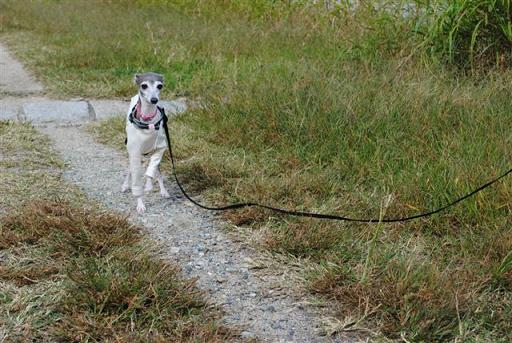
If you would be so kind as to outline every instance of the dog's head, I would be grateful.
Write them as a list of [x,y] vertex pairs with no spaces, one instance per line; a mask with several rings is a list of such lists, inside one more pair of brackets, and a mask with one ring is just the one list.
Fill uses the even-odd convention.
[[155,104],[159,101],[160,91],[163,87],[163,75],[151,72],[148,72],[143,74],[135,74],[134,79],[135,84],[139,87],[139,93],[141,98],[149,103]]

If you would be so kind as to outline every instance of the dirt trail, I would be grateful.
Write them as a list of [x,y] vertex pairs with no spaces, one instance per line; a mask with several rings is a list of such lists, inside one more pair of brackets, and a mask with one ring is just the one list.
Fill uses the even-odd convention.
[[[57,125],[53,123],[37,126],[53,140],[55,148],[69,165],[64,175],[66,181],[76,184],[91,197],[115,211],[129,215],[130,220],[143,226],[148,235],[161,246],[162,256],[176,261],[182,266],[185,277],[198,277],[198,286],[203,290],[210,301],[221,306],[225,312],[225,323],[242,328],[242,338],[255,338],[270,342],[356,342],[353,338],[331,338],[318,335],[323,314],[321,309],[310,305],[293,283],[299,278],[288,266],[281,264],[254,250],[241,240],[223,230],[224,224],[210,214],[195,207],[181,196],[177,187],[168,181],[172,199],[162,199],[156,191],[146,197],[147,212],[139,216],[134,210],[134,199],[130,196],[119,191],[126,169],[127,157],[122,153],[95,142],[83,129],[82,125],[75,121],[74,125]],[[8,56],[0,44],[0,65],[11,72],[0,75],[0,85],[8,88],[20,77],[20,73],[26,74],[25,70],[11,57],[2,60],[2,56]],[[9,103],[21,103],[23,94],[15,92],[3,92],[0,88],[0,106],[3,94],[9,94]],[[26,75],[21,75],[28,82],[34,79]],[[40,92],[35,82],[34,90],[27,93]],[[47,99],[37,98],[43,102]]]
[[0,44],[0,93],[8,94],[18,96],[25,96],[33,94],[40,94],[43,90],[43,86],[33,77],[26,71],[22,64],[12,57],[6,47]]

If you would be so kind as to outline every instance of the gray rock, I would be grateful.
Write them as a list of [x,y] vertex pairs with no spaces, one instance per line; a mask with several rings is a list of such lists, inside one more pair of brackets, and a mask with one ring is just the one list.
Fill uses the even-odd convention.
[[223,277],[219,276],[218,277],[217,275],[216,280],[218,283],[223,283],[227,281],[227,279]]
[[129,110],[129,106],[130,102],[121,100],[100,100],[94,99],[89,101],[95,113],[95,119],[99,121],[114,117],[122,117],[126,116]]
[[40,97],[24,97],[6,96],[0,98],[0,120],[19,120],[22,113],[22,108],[25,103],[41,101],[47,99]]
[[23,119],[37,123],[44,123],[53,122],[60,123],[81,122],[93,120],[89,105],[86,101],[71,101],[49,100],[41,100],[41,101],[25,103],[22,108]]
[[166,112],[167,115],[175,115],[180,114],[186,111],[187,110],[187,106],[184,100],[180,99],[176,99],[178,100],[166,101],[159,101],[158,105],[164,108]]

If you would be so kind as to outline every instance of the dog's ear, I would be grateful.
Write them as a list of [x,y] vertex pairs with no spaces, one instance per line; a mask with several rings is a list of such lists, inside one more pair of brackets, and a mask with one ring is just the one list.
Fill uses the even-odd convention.
[[163,83],[164,83],[164,76],[162,74],[154,73],[154,77],[155,81],[157,81]]
[[135,74],[133,80],[135,84],[139,85],[140,83],[140,76],[142,75],[138,74]]

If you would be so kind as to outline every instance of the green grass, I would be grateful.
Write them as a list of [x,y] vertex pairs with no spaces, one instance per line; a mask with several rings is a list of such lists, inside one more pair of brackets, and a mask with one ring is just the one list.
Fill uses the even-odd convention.
[[181,278],[179,266],[160,260],[156,247],[143,239],[138,228],[128,223],[126,218],[106,212],[62,180],[62,163],[49,148],[48,140],[29,125],[0,122],[0,178],[2,182],[0,198],[0,325],[3,340],[10,342],[21,341],[62,341],[71,342],[102,341],[159,342],[163,341],[198,342],[222,342],[235,340],[235,333],[221,326],[218,321],[220,312],[203,300],[193,281]]
[[[376,10],[366,5],[352,12],[341,7],[335,13],[307,3],[291,6],[284,2],[215,1],[176,1],[132,2],[132,7],[96,1],[70,2],[37,1],[24,4],[3,0],[0,26],[4,38],[55,92],[84,96],[127,96],[132,94],[131,73],[148,69],[164,73],[168,81],[168,94],[184,94],[202,100],[205,105],[171,122],[180,175],[194,191],[201,191],[211,203],[245,200],[254,200],[279,206],[361,217],[377,217],[384,209],[387,217],[404,216],[438,207],[509,168],[512,121],[511,72],[507,69],[468,76],[430,59],[430,54],[418,50],[425,39],[417,34],[417,17],[403,18],[392,10]],[[308,276],[311,291],[336,302],[340,319],[352,317],[393,339],[401,336],[411,341],[509,341],[511,337],[512,294],[510,208],[511,182],[507,179],[441,215],[408,223],[376,226],[284,217],[250,208],[225,215],[236,224],[251,226],[263,249],[307,258],[317,263],[317,271]],[[123,124],[121,118],[93,127],[102,142],[121,147]],[[58,12],[67,14],[57,24],[48,13]],[[383,207],[389,195],[393,200]]]
[[510,0],[457,0],[455,1],[432,1],[422,16],[424,20],[423,27],[426,44],[433,54],[439,56],[453,64],[466,69],[470,67],[476,72],[491,67],[509,67],[511,62],[510,48],[512,47],[512,9]]

